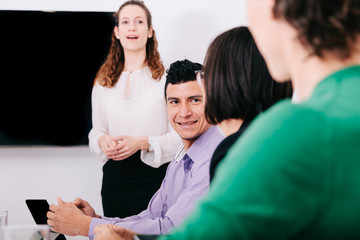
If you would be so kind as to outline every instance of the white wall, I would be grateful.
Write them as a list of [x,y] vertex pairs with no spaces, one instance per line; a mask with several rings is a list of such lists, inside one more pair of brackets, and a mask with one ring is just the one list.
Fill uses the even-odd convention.
[[[72,200],[78,196],[88,200],[98,213],[102,213],[100,192],[102,175],[100,162],[89,152],[87,146],[79,147],[10,147],[2,146],[0,150],[0,209],[9,209],[9,224],[34,223],[26,207],[25,198],[46,198],[51,204],[56,201],[57,196],[61,196],[66,200]],[[144,0],[153,15],[153,25],[158,37],[160,54],[167,68],[171,62],[184,58],[202,63],[208,46],[213,39],[222,32],[236,26],[246,25],[247,21],[245,11],[245,0],[224,0],[220,1],[210,0]],[[116,11],[123,1],[113,0],[31,0],[0,0],[0,10],[42,10],[97,11]]]
[[67,201],[72,201],[76,197],[80,197],[89,201],[98,213],[102,214],[101,199],[100,194],[102,173],[101,170],[101,164],[89,151],[87,146],[79,147],[44,147],[35,146],[31,147],[0,147],[0,209],[9,210],[9,224],[34,224],[32,217],[25,203],[25,199],[32,198],[42,198],[47,199],[50,204],[55,203],[58,196],[60,196]]
[[[202,63],[204,59],[207,48],[211,41],[220,33],[233,27],[247,24],[247,18],[245,12],[245,4],[246,0],[224,0],[220,1],[214,0],[143,0],[151,11],[153,19],[153,25],[157,35],[159,44],[159,50],[164,63],[167,68],[171,62],[185,58]],[[16,10],[73,11],[105,11],[116,12],[124,0],[55,0],[0,0],[0,9],[5,10]]]

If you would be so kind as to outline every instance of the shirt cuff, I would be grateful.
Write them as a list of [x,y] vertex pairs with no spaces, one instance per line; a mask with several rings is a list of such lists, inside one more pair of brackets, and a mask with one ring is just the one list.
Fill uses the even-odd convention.
[[88,234],[89,240],[93,240],[94,238],[94,229],[97,225],[106,224],[110,224],[112,223],[107,220],[99,218],[92,218],[89,229],[89,233]]
[[160,167],[163,163],[161,161],[161,154],[162,156],[160,144],[158,143],[154,137],[150,136],[149,137],[149,141],[148,139],[149,147],[148,151],[141,151],[141,160],[146,164],[152,167],[156,168]]
[[98,143],[99,139],[102,135],[98,135],[98,136],[93,137],[89,143],[90,151],[93,152],[102,163],[106,163],[108,160],[107,156],[105,154],[100,147]]

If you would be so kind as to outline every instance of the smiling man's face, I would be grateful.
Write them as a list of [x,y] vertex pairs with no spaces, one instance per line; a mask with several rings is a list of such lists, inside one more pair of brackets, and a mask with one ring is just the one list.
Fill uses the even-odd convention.
[[171,124],[175,131],[179,134],[182,139],[184,144],[185,150],[188,150],[192,144],[201,135],[210,127],[205,118],[205,105],[202,88],[199,85],[196,80],[184,83],[176,84],[168,84],[166,91],[167,98],[166,100],[167,104],[167,108],[169,120]]

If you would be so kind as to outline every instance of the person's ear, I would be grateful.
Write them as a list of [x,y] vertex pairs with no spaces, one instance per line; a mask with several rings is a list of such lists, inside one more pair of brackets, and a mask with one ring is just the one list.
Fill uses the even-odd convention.
[[148,31],[148,38],[151,38],[153,35],[153,28],[151,25]]
[[115,26],[114,29],[114,33],[116,38],[119,39],[120,39],[120,37],[119,30],[117,26]]
[[269,12],[267,13],[270,15],[268,15],[272,20],[276,19],[275,14],[274,16],[274,11],[273,11],[275,4],[275,0],[267,0],[266,5],[267,3],[267,7],[266,10],[267,8]]

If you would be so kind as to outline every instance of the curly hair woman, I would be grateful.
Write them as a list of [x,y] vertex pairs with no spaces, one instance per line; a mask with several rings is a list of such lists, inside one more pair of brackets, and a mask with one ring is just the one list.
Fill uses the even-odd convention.
[[89,134],[89,142],[90,150],[95,153],[100,160],[105,163],[103,167],[102,198],[103,207],[105,216],[114,217],[123,217],[136,214],[145,209],[151,197],[159,187],[165,174],[167,162],[171,161],[181,141],[177,134],[171,128],[168,121],[163,93],[165,79],[164,74],[165,69],[161,61],[155,32],[152,25],[152,18],[149,10],[142,1],[132,0],[125,2],[115,14],[115,25],[110,49],[107,57],[97,74],[92,94],[92,119],[93,127]]

